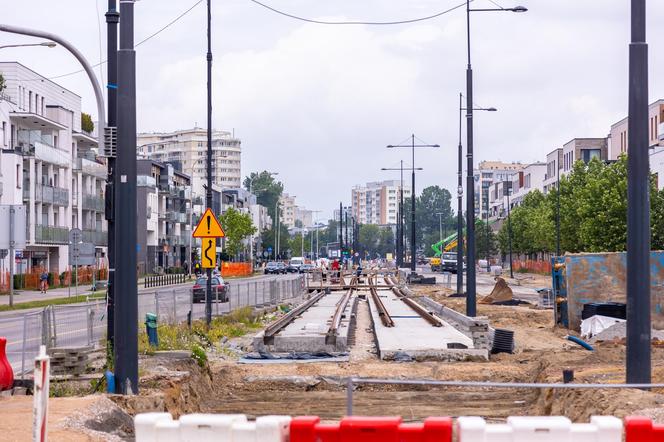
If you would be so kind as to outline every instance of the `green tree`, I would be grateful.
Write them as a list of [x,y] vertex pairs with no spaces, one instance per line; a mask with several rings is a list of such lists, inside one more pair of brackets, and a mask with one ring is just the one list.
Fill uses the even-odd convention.
[[275,214],[275,208],[283,192],[283,184],[275,179],[269,171],[263,171],[259,173],[253,172],[247,177],[245,177],[243,184],[246,189],[251,191],[256,195],[258,204],[267,208],[269,216],[274,220],[276,219]]
[[3,92],[6,88],[6,83],[4,77],[2,73],[0,73],[0,93]]
[[92,117],[88,114],[83,112],[81,114],[81,130],[87,133],[92,133],[94,130],[94,122],[92,121]]
[[225,233],[225,252],[231,257],[236,257],[243,248],[243,240],[256,232],[256,228],[252,224],[251,216],[248,214],[244,214],[235,209],[230,207],[220,217],[220,221]]
[[[443,231],[449,234],[456,229],[456,219],[453,211],[451,207],[451,195],[448,190],[437,186],[430,186],[422,190],[420,197],[416,196],[415,201],[416,241],[418,251],[423,249],[425,254],[428,254],[431,244],[439,241],[441,222],[442,217],[442,223]],[[410,197],[404,200],[405,228],[405,232],[407,244],[410,244],[411,232],[411,215],[412,211],[411,206],[412,202]]]

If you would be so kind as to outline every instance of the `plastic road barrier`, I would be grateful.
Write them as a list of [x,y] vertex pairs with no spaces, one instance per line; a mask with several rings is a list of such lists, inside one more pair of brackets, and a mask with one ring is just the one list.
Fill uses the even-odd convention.
[[136,442],[206,442],[210,441],[223,442],[288,442],[291,418],[287,416],[263,416],[252,422],[248,421],[245,415],[192,414],[183,416],[178,420],[173,420],[169,413],[145,413],[137,415],[134,419]]
[[622,422],[619,418],[604,416],[593,416],[589,424],[572,423],[568,418],[559,416],[547,416],[545,417],[509,417],[506,424],[487,424],[483,418],[477,417],[461,417],[457,420],[459,441],[464,442],[559,442],[563,441],[576,442],[622,442]]
[[625,424],[626,442],[659,442],[664,441],[664,425],[657,425],[653,424],[651,419],[642,417],[627,417],[625,420]]
[[445,417],[429,417],[422,423],[402,423],[401,417],[347,417],[335,424],[321,424],[318,416],[302,416],[293,418],[291,423],[290,436],[290,442],[442,442],[452,441],[452,419]]

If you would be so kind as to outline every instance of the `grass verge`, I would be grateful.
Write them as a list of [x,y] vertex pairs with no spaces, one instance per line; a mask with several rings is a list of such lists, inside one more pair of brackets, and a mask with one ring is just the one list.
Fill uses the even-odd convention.
[[207,359],[205,351],[216,348],[224,337],[229,338],[242,336],[252,331],[259,329],[262,325],[261,318],[255,315],[251,307],[245,307],[234,311],[222,317],[214,318],[208,328],[204,321],[193,321],[191,328],[184,324],[175,325],[159,324],[157,328],[158,333],[159,345],[155,347],[149,344],[145,328],[139,332],[139,354],[152,354],[156,351],[163,350],[184,350],[192,352],[192,356],[200,365],[204,365]]
[[106,298],[104,292],[93,292],[87,295],[83,295],[59,298],[53,298],[33,301],[16,303],[11,307],[8,305],[0,305],[0,312],[7,311],[11,311],[45,307],[51,305],[61,305],[81,303],[91,300],[102,300]]

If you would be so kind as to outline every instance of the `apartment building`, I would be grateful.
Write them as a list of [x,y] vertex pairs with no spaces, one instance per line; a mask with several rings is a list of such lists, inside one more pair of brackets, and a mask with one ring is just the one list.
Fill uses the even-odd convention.
[[279,200],[279,218],[280,222],[288,227],[289,230],[295,227],[296,213],[296,204],[295,197],[291,196],[287,193],[283,193]]
[[[193,195],[204,197],[205,193],[204,186],[207,182],[207,130],[202,128],[194,128],[166,133],[138,133],[137,138],[137,154],[141,157],[152,159],[164,163],[172,164],[176,169],[192,177]],[[241,188],[241,140],[233,136],[231,132],[214,130],[212,134],[212,145],[213,153],[212,176],[213,184],[221,188]]]
[[296,207],[295,212],[295,219],[301,223],[302,227],[309,228],[313,226],[313,211],[300,207]]
[[[607,158],[610,160],[617,160],[620,155],[627,152],[628,148],[628,116],[611,125]],[[664,99],[660,99],[649,105],[649,146],[652,148],[659,146],[664,148],[664,137],[660,136],[664,133],[664,127],[662,123],[664,122]]]
[[514,173],[522,170],[524,166],[520,163],[506,163],[498,161],[483,161],[479,163],[478,168],[473,171],[474,179],[474,196],[475,216],[485,219],[489,210],[491,189],[494,184],[509,180]]
[[524,166],[522,170],[512,173],[506,180],[502,181],[494,182],[489,191],[489,219],[492,221],[503,219],[507,216],[508,210],[508,198],[510,210],[520,205],[526,195],[535,190],[543,191],[544,179],[547,172],[547,164],[540,162],[536,162]]
[[[371,182],[353,187],[351,193],[351,212],[359,224],[396,225],[398,220],[398,212],[401,189],[401,182],[397,180],[388,180],[379,182]],[[403,191],[403,199],[411,197],[411,188],[404,186]]]
[[562,162],[561,175],[566,175],[571,172],[574,165],[577,161],[581,160],[587,164],[594,158],[604,161],[608,160],[608,142],[607,138],[576,138],[563,145],[562,153]]
[[563,148],[556,148],[546,156],[546,171],[542,185],[545,194],[556,188],[562,169],[563,157]]
[[138,159],[137,164],[137,259],[140,274],[154,273],[157,267],[166,268],[183,266],[185,262],[191,265],[191,247],[196,247],[196,243],[191,238],[191,202],[191,177],[176,170],[173,166],[148,159]]
[[52,272],[63,272],[69,264],[68,233],[73,228],[82,229],[83,241],[95,243],[97,255],[100,259],[106,254],[107,232],[104,216],[104,197],[106,170],[103,160],[96,158],[97,139],[81,130],[81,97],[17,62],[0,62],[0,72],[4,76],[6,87],[0,94],[0,130],[0,204],[25,204],[27,217],[26,228],[27,248],[16,255],[19,271],[25,271],[35,267],[45,268]]

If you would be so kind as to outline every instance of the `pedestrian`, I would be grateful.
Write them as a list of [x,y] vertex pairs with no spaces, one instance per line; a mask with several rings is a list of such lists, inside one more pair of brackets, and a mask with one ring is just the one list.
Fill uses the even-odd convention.
[[48,286],[48,274],[44,269],[40,275],[40,289],[41,293],[45,294],[47,290]]

